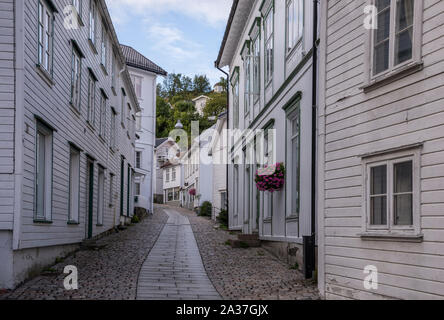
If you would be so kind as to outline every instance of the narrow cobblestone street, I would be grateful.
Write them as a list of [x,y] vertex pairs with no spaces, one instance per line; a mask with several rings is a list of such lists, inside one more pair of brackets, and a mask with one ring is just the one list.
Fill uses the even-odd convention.
[[[215,223],[207,218],[199,217],[194,213],[184,209],[162,206],[158,206],[153,217],[148,218],[124,231],[105,237],[97,242],[98,250],[82,250],[77,252],[50,268],[50,272],[46,272],[28,281],[13,291],[4,295],[0,299],[51,299],[152,300],[214,300],[223,298],[227,300],[276,299],[287,300],[318,299],[318,292],[315,284],[305,281],[298,271],[292,270],[262,248],[235,249],[225,244],[228,239],[234,239],[234,235],[226,231],[215,229]],[[67,265],[77,266],[79,273],[79,290],[71,291],[65,290],[63,284],[63,268]]]

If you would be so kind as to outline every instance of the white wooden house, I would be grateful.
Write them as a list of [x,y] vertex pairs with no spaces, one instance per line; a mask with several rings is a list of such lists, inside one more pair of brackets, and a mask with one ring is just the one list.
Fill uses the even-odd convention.
[[[444,1],[428,0],[340,1],[321,1],[321,31],[320,80],[318,196],[319,220],[319,288],[322,295],[331,299],[444,299],[444,52],[443,41]],[[376,5],[377,29],[371,28],[367,5]],[[377,282],[372,286],[365,282],[366,277],[377,275]]]
[[[219,55],[215,65],[220,68],[228,67],[230,75],[230,95],[228,129],[251,130],[265,130],[265,140],[254,134],[240,134],[231,142],[228,191],[229,209],[229,226],[231,230],[240,230],[246,234],[258,234],[264,245],[269,247],[279,256],[293,265],[303,266],[303,238],[314,236],[312,218],[313,211],[312,172],[312,91],[313,21],[314,6],[313,1],[295,0],[283,1],[261,0],[234,0],[231,12]],[[273,164],[277,162],[284,163],[287,170],[285,189],[276,193],[259,192],[254,182],[256,170],[266,163]]]
[[[93,238],[130,219],[133,207],[133,183],[135,163],[135,116],[140,109],[122,53],[105,2],[101,0],[76,1],[73,9],[71,0],[46,0],[24,1],[0,0],[0,60],[0,111],[1,115],[0,138],[0,288],[11,288],[27,278],[30,273],[53,263],[55,258],[75,249],[82,240]],[[78,12],[70,21],[65,19],[64,8]]]
[[136,116],[136,130],[137,138],[136,143],[135,170],[136,174],[135,181],[135,194],[138,200],[137,206],[147,210],[149,212],[153,213],[154,193],[153,183],[155,174],[154,159],[154,152],[156,137],[156,96],[157,80],[158,76],[166,76],[167,72],[137,51],[130,46],[121,45],[137,97],[139,101],[141,111]]

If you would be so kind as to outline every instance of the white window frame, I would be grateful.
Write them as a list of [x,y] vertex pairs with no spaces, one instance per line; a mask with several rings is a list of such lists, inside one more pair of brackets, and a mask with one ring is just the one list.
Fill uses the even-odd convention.
[[[274,5],[272,5],[269,10],[264,19],[264,38],[265,42],[264,47],[264,74],[265,88],[267,88],[271,83],[273,79],[274,69]],[[269,19],[271,20],[269,29]]]
[[97,6],[95,2],[95,0],[90,0],[89,22],[89,32],[88,34],[89,38],[94,46],[96,45],[96,38],[97,20],[96,22],[97,16]]
[[106,118],[107,102],[107,98],[103,91],[102,93],[101,91],[100,100],[100,118],[99,131],[99,135],[104,139],[106,139]]
[[[46,221],[50,222],[52,219],[52,181],[53,159],[53,131],[44,124],[37,120],[36,127],[36,139],[35,150],[36,154],[35,161],[35,207],[34,220],[38,222],[41,221],[46,222]],[[38,181],[39,181],[39,161],[44,161],[43,166],[43,186],[40,188]],[[43,195],[43,211],[39,212],[38,204],[39,190]],[[40,159],[40,154],[41,142],[39,136],[43,137],[44,149],[44,159]]]
[[71,73],[72,71],[71,78],[71,103],[74,108],[78,111],[80,111],[81,101],[81,76],[82,60],[81,56],[77,50],[73,46],[72,51],[72,60]]
[[[253,105],[256,105],[259,101],[260,97],[261,83],[261,68],[260,64],[261,48],[261,41],[260,34],[259,31],[253,40],[252,38],[251,44],[251,48],[252,58],[251,56],[252,64],[252,85]],[[250,103],[250,109],[251,107],[251,101]]]
[[98,169],[98,177],[97,198],[97,226],[103,226],[104,222],[105,192],[105,169],[101,166],[99,164]]
[[166,171],[166,182],[169,182],[170,180],[170,175],[169,168],[168,168],[164,171]]
[[45,0],[39,0],[38,3],[38,65],[52,77],[53,65],[53,53],[54,31],[54,21],[55,19],[54,12]]
[[110,181],[109,198],[109,206],[110,208],[114,207],[114,191],[115,175],[112,173],[110,173]]
[[95,126],[95,116],[96,112],[95,108],[96,100],[96,80],[90,72],[88,83],[88,115],[87,120],[90,125]]
[[136,95],[139,100],[142,100],[142,95],[143,89],[142,91],[143,81],[143,77],[142,77],[135,75],[131,75],[131,79],[135,90]]
[[69,211],[68,222],[72,224],[79,224],[80,200],[80,151],[72,146],[70,148],[69,173]]
[[[363,161],[362,169],[363,181],[363,197],[364,201],[363,210],[363,230],[364,234],[369,233],[385,235],[416,236],[420,234],[421,228],[420,222],[421,208],[421,192],[420,179],[421,157],[421,147],[416,148],[366,157]],[[406,162],[411,160],[413,170],[412,174],[413,184],[412,188],[413,192],[413,202],[412,206],[413,214],[413,225],[409,226],[394,225],[394,211],[393,196],[394,190],[393,179],[393,170],[394,164]],[[371,168],[377,167],[382,165],[387,165],[387,225],[370,225],[370,186]]]
[[232,86],[233,106],[233,127],[237,129],[238,127],[239,129],[239,119],[240,101],[239,80],[239,73],[237,68],[231,80]]
[[107,35],[107,31],[104,23],[102,22],[101,42],[101,63],[105,70],[107,69],[108,65],[107,60],[108,62],[107,56],[108,58],[108,48]]
[[[365,43],[365,49],[364,51],[366,55],[365,64],[365,84],[368,85],[375,83],[390,77],[412,67],[422,64],[422,40],[423,18],[423,1],[414,0],[415,7],[414,8],[413,36],[412,43],[412,59],[403,62],[395,66],[394,64],[395,44],[395,32],[396,28],[395,17],[396,6],[394,5],[399,0],[391,0],[390,8],[391,12],[390,14],[389,57],[389,68],[386,70],[377,74],[374,74],[374,42],[375,30],[369,29],[367,31],[367,40]],[[370,6],[375,6],[377,0],[368,0],[367,4]]]
[[125,122],[126,104],[126,95],[123,89],[121,91],[121,124],[124,129],[125,127]]
[[136,151],[136,167],[137,169],[141,169],[142,159],[142,151]]
[[[286,47],[286,51],[287,55],[291,55],[294,51],[302,42],[304,34],[305,6],[303,0],[287,0],[286,7],[286,41],[285,39]],[[291,6],[298,4],[298,11],[297,28],[294,23],[290,26],[290,20],[289,22]],[[296,38],[290,38],[292,33],[293,35],[296,31],[300,35]],[[291,27],[293,31],[290,35],[290,29]],[[300,18],[302,14],[302,19]],[[292,20],[295,21],[295,19]]]
[[[300,166],[301,152],[301,122],[300,105],[299,101],[289,112],[286,117],[287,125],[287,170],[287,178],[286,176],[287,184],[287,218],[299,218],[300,214],[300,172],[301,164]],[[298,151],[298,158],[295,162],[293,151],[293,143],[295,139],[297,139]],[[298,130],[294,135],[293,131],[293,122],[297,120],[298,122]],[[293,207],[293,200],[296,196],[296,208]],[[295,169],[297,172],[297,181],[295,181]]]
[[110,137],[110,146],[113,151],[115,150],[117,143],[116,145],[117,140],[116,142],[117,133],[116,135],[117,123],[117,113],[113,107],[111,107],[111,118]]

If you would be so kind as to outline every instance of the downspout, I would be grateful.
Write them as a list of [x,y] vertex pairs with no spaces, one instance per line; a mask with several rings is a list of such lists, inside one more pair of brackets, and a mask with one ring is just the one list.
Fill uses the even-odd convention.
[[311,230],[310,253],[310,270],[306,270],[311,273],[311,279],[315,270],[316,252],[316,191],[317,187],[316,180],[317,152],[317,85],[318,81],[317,76],[318,68],[317,64],[318,54],[317,48],[318,34],[318,0],[313,0],[313,36],[312,79],[312,172],[311,209]]
[[229,74],[219,67],[218,62],[217,60],[215,63],[216,68],[221,72],[225,74],[227,78],[227,86],[226,90],[227,98],[227,121],[226,119],[227,125],[227,138],[226,143],[227,151],[226,160],[227,158],[226,169],[226,195],[227,193],[226,200],[226,208],[228,211],[229,205],[228,189],[229,183],[229,170],[228,151],[229,131],[229,101],[230,103],[229,93],[230,83]]

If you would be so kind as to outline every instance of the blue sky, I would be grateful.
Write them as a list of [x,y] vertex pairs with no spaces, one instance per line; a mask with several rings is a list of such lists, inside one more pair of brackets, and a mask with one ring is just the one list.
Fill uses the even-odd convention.
[[217,57],[231,6],[233,0],[106,0],[120,43],[131,46],[137,50],[170,73],[180,73],[190,76],[197,74],[206,74],[214,85],[223,74],[213,67]]

